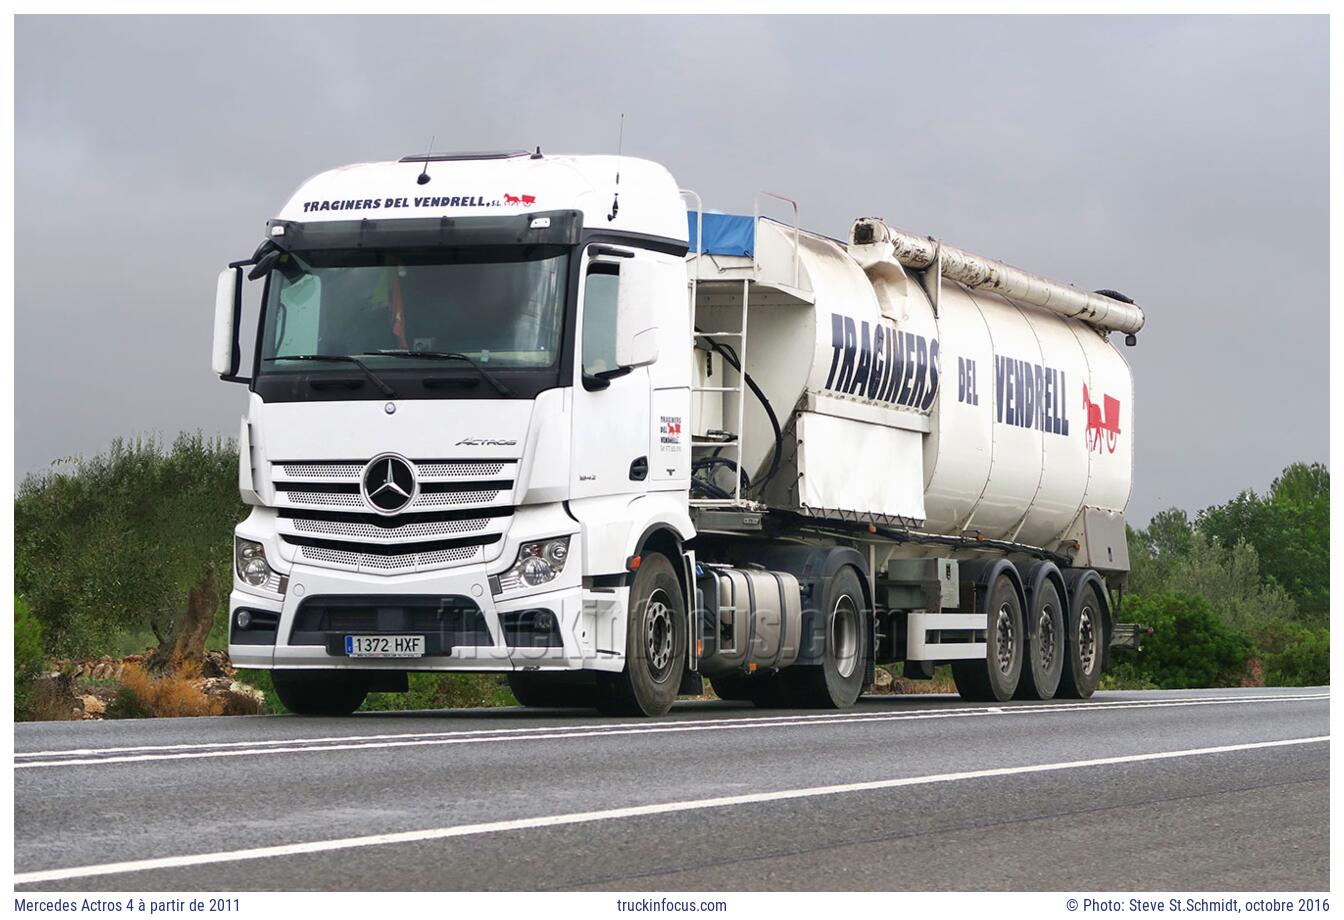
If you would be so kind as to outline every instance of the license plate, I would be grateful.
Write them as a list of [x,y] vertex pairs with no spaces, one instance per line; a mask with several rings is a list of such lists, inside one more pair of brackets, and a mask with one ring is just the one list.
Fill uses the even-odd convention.
[[349,635],[345,637],[345,653],[351,657],[392,658],[413,658],[424,656],[425,636],[361,636]]

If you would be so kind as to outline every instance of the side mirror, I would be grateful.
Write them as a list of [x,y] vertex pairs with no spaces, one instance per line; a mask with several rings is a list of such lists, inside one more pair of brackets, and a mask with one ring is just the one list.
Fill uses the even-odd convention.
[[216,293],[212,361],[212,370],[221,377],[236,377],[240,361],[240,352],[237,337],[236,321],[241,292],[240,287],[241,268],[225,268],[218,276]]
[[655,320],[654,305],[657,296],[656,269],[653,264],[635,259],[621,265],[618,288],[616,324],[616,363],[623,368],[641,367],[654,363],[658,357],[658,328]]

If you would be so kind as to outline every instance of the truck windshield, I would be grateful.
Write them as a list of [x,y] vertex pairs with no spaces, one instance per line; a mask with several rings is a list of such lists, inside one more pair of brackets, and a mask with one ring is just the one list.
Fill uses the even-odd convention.
[[[263,333],[261,374],[313,373],[315,363],[301,356],[359,356],[369,367],[419,371],[438,365],[462,369],[461,354],[484,368],[546,369],[556,364],[564,315],[567,248],[560,245],[407,250],[319,250],[289,253],[271,275]],[[413,362],[403,360],[407,352],[438,353]]]

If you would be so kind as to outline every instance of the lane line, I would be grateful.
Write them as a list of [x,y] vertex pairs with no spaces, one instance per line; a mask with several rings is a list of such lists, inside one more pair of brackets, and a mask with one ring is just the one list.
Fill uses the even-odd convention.
[[1011,717],[1016,715],[1127,711],[1137,709],[1286,702],[1329,699],[1328,694],[1272,697],[1204,698],[1158,701],[1120,701],[1110,704],[1079,703],[1029,706],[923,710],[904,713],[774,717],[620,724],[624,726],[569,726],[535,729],[506,729],[509,735],[487,730],[426,735],[389,735],[388,740],[324,743],[296,740],[284,741],[273,745],[189,750],[172,749],[167,753],[149,753],[33,760],[14,763],[14,770],[41,768],[168,761],[294,753],[363,750],[502,742],[552,740],[632,735],[785,728],[813,725],[837,725],[987,716]]
[[846,784],[809,787],[573,813],[452,826],[406,832],[376,834],[243,849],[174,856],[16,873],[14,885],[32,884],[98,876],[270,858],[454,838],[734,806],[981,779],[1212,755],[1329,742],[1329,735],[1051,763],[938,774]]
[[[206,742],[15,752],[14,758],[27,758],[94,755],[106,754],[321,743],[547,732],[586,727],[581,724],[484,729],[465,729],[442,732],[401,732],[376,734],[303,737],[233,741]],[[943,706],[904,710],[900,714],[923,713],[977,713],[1008,708],[1023,713],[1046,711],[1072,711],[1082,708],[1127,708],[1211,702],[1264,702],[1329,699],[1329,692],[1249,696],[1245,695],[1185,697],[1149,700],[1094,700],[1070,702],[1051,701],[1017,704],[1011,707],[972,706],[955,708]],[[886,712],[851,712],[845,713],[747,717],[735,718],[670,720],[663,724],[692,725],[728,722],[739,723],[766,723],[784,720],[822,721],[854,716],[878,718],[893,714]],[[612,729],[647,726],[648,719],[634,722],[608,723],[590,727]]]

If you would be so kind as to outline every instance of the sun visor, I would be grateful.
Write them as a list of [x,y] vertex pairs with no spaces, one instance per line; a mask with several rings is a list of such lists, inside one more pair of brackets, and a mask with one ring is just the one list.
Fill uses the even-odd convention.
[[581,240],[582,212],[573,209],[513,215],[306,222],[274,220],[268,222],[267,238],[282,249],[289,251],[321,250],[531,245],[575,245]]

